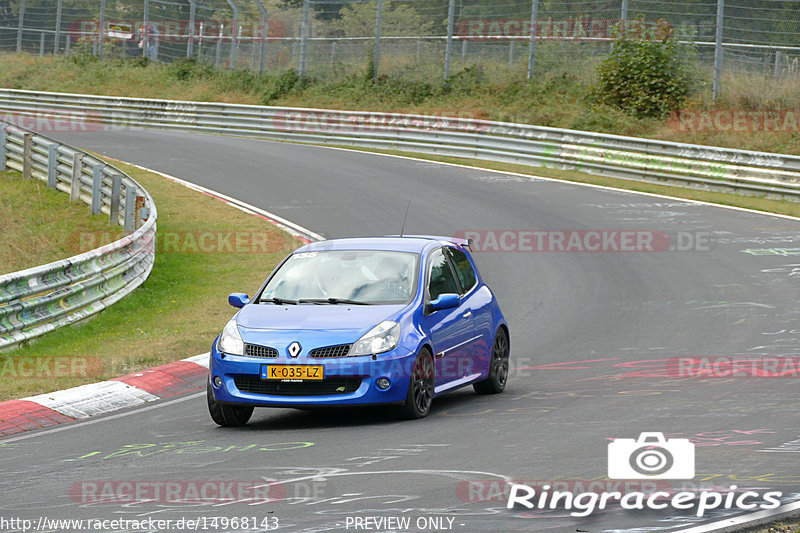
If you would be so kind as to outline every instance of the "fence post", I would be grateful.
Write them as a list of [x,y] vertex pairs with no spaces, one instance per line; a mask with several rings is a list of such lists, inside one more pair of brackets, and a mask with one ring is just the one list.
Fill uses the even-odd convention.
[[58,0],[57,4],[56,17],[55,33],[54,42],[54,55],[58,54],[59,50],[61,28],[62,18],[63,4],[63,0]]
[[120,199],[122,175],[115,174],[112,178],[112,189],[110,209],[109,224],[113,226],[119,223],[119,215]]
[[382,20],[383,0],[378,0],[377,7],[376,21],[375,36],[373,50],[373,67],[372,80],[374,81],[377,79],[378,75],[380,59],[380,41]]
[[335,63],[337,41],[333,40],[331,43],[330,59],[330,63],[333,64]]
[[[531,81],[535,65],[535,45],[537,34],[538,12],[538,0],[532,0],[531,17],[530,23],[531,23],[529,38],[530,36],[528,59],[527,76],[527,80]],[[624,0],[624,6],[628,0]],[[622,8],[626,10],[626,7]]]
[[450,73],[452,50],[452,44],[454,28],[455,8],[455,0],[449,0],[447,34],[445,56],[444,78],[446,82],[449,79]]
[[7,140],[7,135],[6,126],[3,126],[0,130],[0,171],[6,171],[6,164],[7,150],[6,146]]
[[95,164],[93,168],[92,196],[91,199],[91,214],[93,215],[101,212],[102,204],[102,191],[103,169],[104,165],[100,164]]
[[142,57],[148,57],[149,39],[149,16],[150,0],[144,0],[143,13],[143,33],[140,37],[142,41]]
[[25,6],[25,0],[20,0],[19,9],[19,17],[16,48],[17,53],[20,53],[22,51],[23,31],[24,22]]
[[777,79],[780,77],[780,66],[782,55],[781,50],[776,50],[775,56],[774,73],[774,78]]
[[515,47],[516,41],[512,40],[511,40],[509,44],[508,61],[509,67],[513,66],[515,51]]
[[628,12],[629,0],[622,0],[621,13],[621,20],[625,22],[628,18]]
[[223,29],[224,24],[221,24],[219,34],[217,38],[215,57],[215,68],[219,68],[221,61],[221,45],[222,41]]
[[265,42],[267,37],[268,27],[268,13],[261,0],[254,0],[262,15],[262,25],[258,69],[258,73],[262,72],[264,67],[265,47]]
[[186,55],[187,59],[192,57],[195,37],[196,11],[196,0],[188,0],[190,7],[189,32],[189,37],[187,43],[187,50]]
[[68,33],[66,37],[65,48],[65,56],[68,57],[70,56],[71,42],[71,38],[69,34]]
[[32,179],[32,162],[31,158],[32,152],[32,133],[23,133],[23,179]]
[[468,44],[468,39],[464,38],[462,40],[461,59],[463,63],[466,60]]
[[229,68],[234,70],[236,61],[236,55],[238,43],[238,30],[239,32],[238,24],[239,12],[237,7],[232,0],[227,0],[227,2],[233,11],[233,18],[231,30],[232,37],[229,64]]
[[100,58],[103,58],[104,52],[104,37],[105,31],[104,31],[106,12],[106,0],[100,0],[100,15],[98,37],[98,54]]
[[712,91],[712,100],[716,102],[720,89],[720,77],[723,60],[723,51],[722,46],[724,14],[724,0],[717,0],[716,31],[714,65],[714,75]]
[[309,31],[309,16],[310,0],[304,0],[303,4],[300,51],[299,70],[299,75],[305,75],[306,71],[306,65],[307,43]]
[[48,188],[55,189],[57,185],[58,145],[53,143],[53,144],[48,145],[48,165],[47,178]]
[[132,233],[135,229],[136,207],[137,188],[130,184],[126,184],[125,195],[124,229],[125,233]]
[[44,56],[45,42],[45,33],[41,31],[40,35],[40,39],[39,56],[42,57]]
[[79,201],[80,197],[81,182],[83,165],[83,154],[77,151],[73,156],[72,177],[70,195],[70,201],[73,202]]

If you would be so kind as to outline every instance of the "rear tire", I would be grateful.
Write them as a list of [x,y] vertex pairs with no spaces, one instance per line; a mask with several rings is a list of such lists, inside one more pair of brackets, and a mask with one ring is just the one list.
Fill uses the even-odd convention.
[[401,410],[401,416],[406,419],[410,420],[423,418],[429,413],[433,399],[434,393],[434,368],[433,357],[429,349],[423,348],[417,357],[415,362],[410,381],[406,399]]
[[247,424],[254,410],[253,406],[239,406],[225,405],[218,402],[214,398],[211,383],[207,384],[207,400],[209,412],[212,419],[216,424],[225,427],[238,427]]
[[497,332],[493,344],[489,375],[486,380],[473,384],[474,391],[479,394],[497,394],[504,391],[508,379],[509,363],[509,347],[508,336],[504,328],[500,327]]

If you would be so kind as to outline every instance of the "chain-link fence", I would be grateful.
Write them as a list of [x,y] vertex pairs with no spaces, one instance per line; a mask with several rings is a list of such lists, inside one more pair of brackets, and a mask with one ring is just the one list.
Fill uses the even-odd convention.
[[613,47],[614,28],[622,21],[650,28],[667,25],[686,43],[687,59],[696,60],[701,72],[714,80],[715,95],[721,84],[746,74],[776,79],[800,78],[800,0],[547,0],[69,0],[0,0],[0,50],[45,54],[86,53],[106,57],[146,57],[159,62],[191,57],[219,67],[258,71],[294,69],[323,78],[370,70],[375,76],[390,74],[424,78],[450,76],[470,66],[479,66],[490,76],[510,75],[529,78],[554,70],[584,75]]

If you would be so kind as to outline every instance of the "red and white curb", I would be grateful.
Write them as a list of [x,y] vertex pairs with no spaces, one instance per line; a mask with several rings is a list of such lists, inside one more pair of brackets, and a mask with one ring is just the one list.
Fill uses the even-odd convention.
[[80,386],[68,389],[0,403],[0,436],[5,436],[90,417],[202,389],[204,385],[199,386],[192,383],[192,379],[208,373],[209,353],[199,355],[109,380]]

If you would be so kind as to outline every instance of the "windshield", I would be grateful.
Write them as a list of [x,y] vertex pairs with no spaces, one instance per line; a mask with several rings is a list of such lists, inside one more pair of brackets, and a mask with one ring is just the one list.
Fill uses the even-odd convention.
[[259,298],[259,303],[339,304],[404,304],[410,302],[415,294],[415,277],[418,254],[405,252],[362,250],[353,251],[328,250],[328,251],[294,253],[272,277]]

